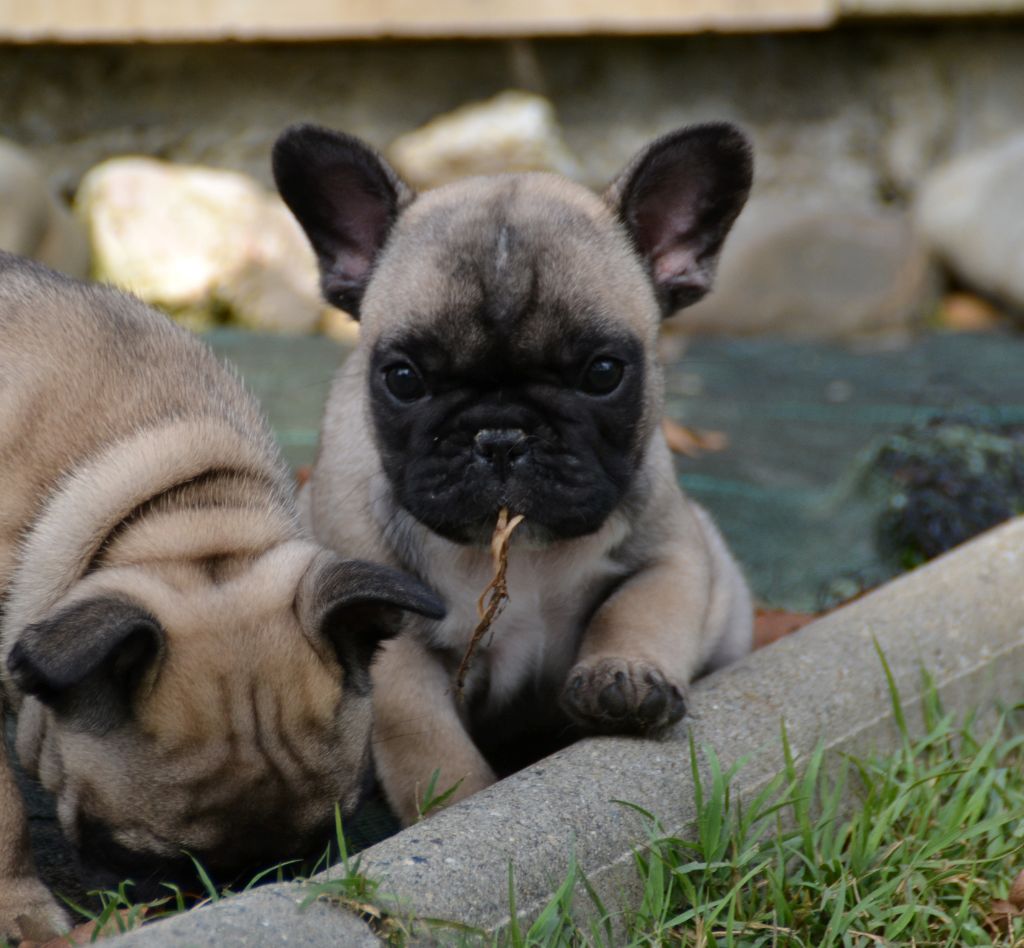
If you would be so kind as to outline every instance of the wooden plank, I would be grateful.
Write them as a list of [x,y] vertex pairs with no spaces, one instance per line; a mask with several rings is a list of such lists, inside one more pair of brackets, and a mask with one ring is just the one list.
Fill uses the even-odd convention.
[[1024,0],[840,0],[842,14],[846,16],[866,16],[877,17],[894,16],[911,17],[918,16],[931,18],[944,17],[1010,15],[1024,13]]
[[399,37],[474,37],[520,35],[651,34],[822,28],[833,22],[837,0],[430,0],[291,0],[285,4],[277,0],[0,0],[0,38],[19,42],[70,41],[321,39]]
[[880,17],[1013,15],[1024,13],[1024,0],[430,0],[290,0],[284,4],[278,0],[0,0],[0,41],[39,42],[282,40],[323,40],[352,38],[481,37],[607,34],[681,34],[705,32],[744,32],[827,28],[843,18]]

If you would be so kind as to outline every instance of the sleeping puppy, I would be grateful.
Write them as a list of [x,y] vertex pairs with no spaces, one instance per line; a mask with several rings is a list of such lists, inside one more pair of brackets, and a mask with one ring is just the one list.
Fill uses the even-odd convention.
[[[375,758],[386,795],[404,823],[415,820],[433,772],[438,791],[458,784],[453,801],[489,785],[497,774],[580,734],[658,732],[683,717],[687,682],[750,650],[752,607],[744,579],[706,513],[682,495],[660,425],[663,386],[655,349],[660,319],[708,292],[724,239],[747,197],[753,169],[745,136],[728,124],[708,124],[669,133],[638,155],[602,197],[552,174],[518,174],[465,180],[416,197],[378,156],[352,137],[305,125],[286,131],[274,148],[274,172],[280,192],[304,228],[318,256],[325,299],[360,318],[362,339],[333,384],[308,497],[310,522],[320,542],[409,569],[439,591],[449,608],[446,619],[412,618],[405,634],[387,643],[374,667]],[[460,700],[452,680],[477,621],[476,601],[493,574],[489,542],[501,507],[526,518],[512,538],[508,572],[509,603],[475,656]]]
[[[410,609],[436,621],[444,614],[439,602],[418,583],[386,567],[345,560],[306,539],[297,523],[289,477],[255,402],[204,346],[164,317],[111,288],[86,285],[0,252],[0,645],[8,705],[18,712],[17,752],[24,766],[55,794],[61,828],[80,853],[86,879],[104,887],[130,876],[139,884],[174,878],[190,866],[185,850],[220,878],[321,848],[337,802],[350,813],[367,779],[371,722],[369,663],[381,637],[394,633],[400,610]],[[5,755],[0,755],[0,938],[63,928],[68,920],[34,872],[23,808]]]

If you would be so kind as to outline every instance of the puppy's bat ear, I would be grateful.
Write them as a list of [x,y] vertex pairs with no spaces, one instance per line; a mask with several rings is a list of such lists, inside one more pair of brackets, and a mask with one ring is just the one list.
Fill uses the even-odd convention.
[[358,560],[343,560],[330,552],[321,552],[314,560],[299,583],[295,606],[301,626],[317,650],[323,654],[323,646],[342,666],[348,686],[364,694],[369,690],[369,667],[376,651],[384,639],[392,637],[400,630],[404,612],[411,612],[436,620],[445,617],[445,605],[433,592],[411,576],[386,566]]
[[12,679],[23,692],[33,695],[60,715],[72,718],[80,729],[104,733],[130,717],[132,698],[146,673],[164,647],[164,632],[158,621],[139,605],[115,596],[103,596],[76,603],[22,631],[8,656],[7,669]]
[[753,175],[752,149],[747,138],[737,127],[727,123],[712,123],[680,129],[656,140],[634,158],[604,194],[606,199],[617,209],[638,250],[648,266],[664,316],[699,300],[710,290],[723,242],[748,197]]
[[312,125],[297,125],[286,130],[275,143],[272,155],[273,174],[280,194],[304,230],[318,258],[322,293],[327,301],[358,318],[361,300],[377,257],[400,210],[412,200],[413,193],[379,155],[357,138]]

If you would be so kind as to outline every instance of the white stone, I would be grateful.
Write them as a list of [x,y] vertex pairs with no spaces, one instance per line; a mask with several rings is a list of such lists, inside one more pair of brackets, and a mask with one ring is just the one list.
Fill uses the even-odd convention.
[[472,103],[435,118],[425,125],[396,139],[388,150],[388,156],[398,172],[414,187],[422,189],[439,186],[466,176],[518,171],[551,171],[578,178],[580,168],[564,141],[551,103],[541,96],[510,90],[483,102]]
[[964,155],[935,170],[925,181],[918,196],[916,211],[921,232],[933,250],[962,282],[985,295],[992,296],[1018,307],[1024,306],[1024,135],[1018,135],[999,144]]
[[234,172],[191,166],[173,165],[143,157],[114,158],[95,167],[83,178],[75,204],[90,233],[97,277],[134,292],[148,302],[187,315],[190,322],[201,324],[226,310],[237,323],[264,330],[306,332],[318,327],[325,305],[320,301],[315,258],[302,232],[281,201],[246,176]]
[[332,308],[325,313],[320,326],[321,331],[329,338],[346,345],[353,346],[357,343],[359,336],[359,323],[343,310]]

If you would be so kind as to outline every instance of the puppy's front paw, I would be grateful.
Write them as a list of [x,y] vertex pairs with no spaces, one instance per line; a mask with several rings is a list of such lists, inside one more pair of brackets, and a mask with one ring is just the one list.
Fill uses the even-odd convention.
[[21,877],[12,879],[0,878],[0,944],[11,941],[16,944],[24,939],[43,942],[53,939],[71,929],[70,918],[59,906],[47,888],[38,879]]
[[686,707],[682,688],[670,680],[655,666],[644,661],[614,658],[597,658],[578,663],[569,673],[561,698],[564,709],[578,724],[595,733],[650,733],[671,725],[683,717]]

